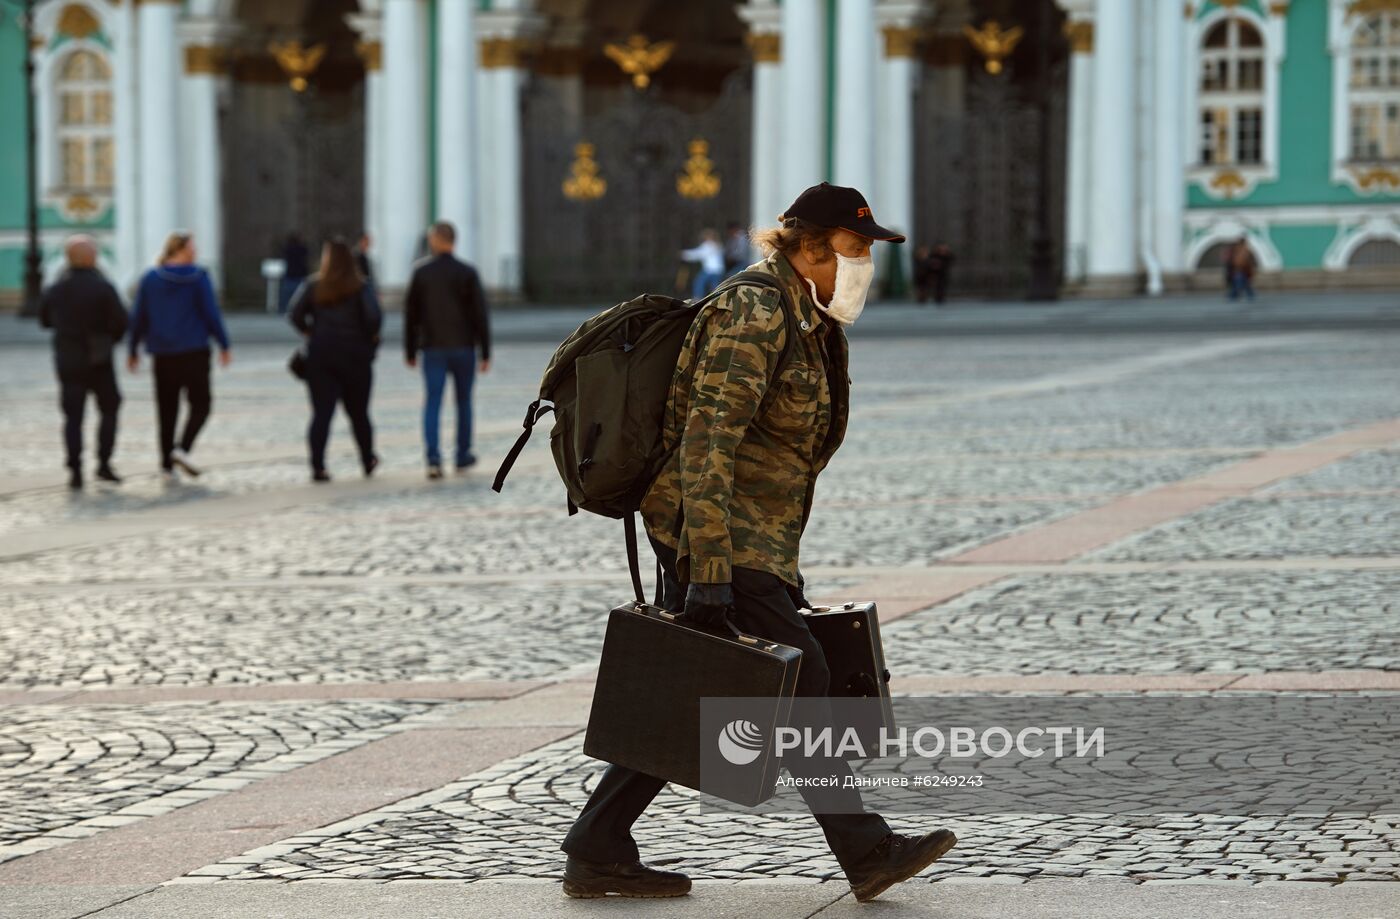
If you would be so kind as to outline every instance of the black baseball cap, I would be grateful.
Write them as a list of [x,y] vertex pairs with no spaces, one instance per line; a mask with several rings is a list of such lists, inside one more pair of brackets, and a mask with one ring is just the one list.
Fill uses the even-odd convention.
[[904,243],[906,237],[876,223],[865,198],[856,188],[837,186],[822,182],[803,191],[784,213],[784,218],[797,218],[821,227],[844,229],[867,238],[895,243]]

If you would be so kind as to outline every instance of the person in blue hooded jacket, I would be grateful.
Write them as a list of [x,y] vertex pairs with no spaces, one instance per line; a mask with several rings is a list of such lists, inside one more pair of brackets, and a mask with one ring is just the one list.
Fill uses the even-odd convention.
[[[133,373],[139,369],[139,350],[142,344],[152,357],[158,417],[161,468],[168,481],[176,479],[176,467],[192,477],[201,474],[189,456],[198,435],[209,416],[212,403],[210,383],[211,338],[219,345],[221,366],[228,367],[231,357],[230,343],[208,272],[194,263],[196,254],[192,234],[177,231],[168,237],[156,266],[145,273],[139,284],[130,324],[128,367]],[[178,444],[175,435],[182,393],[189,409]]]

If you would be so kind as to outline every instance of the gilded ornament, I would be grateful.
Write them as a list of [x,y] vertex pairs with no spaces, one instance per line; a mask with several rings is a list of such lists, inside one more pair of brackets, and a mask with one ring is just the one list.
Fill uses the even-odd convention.
[[647,88],[651,80],[651,75],[661,68],[671,58],[676,44],[671,41],[652,43],[643,34],[633,34],[625,44],[609,43],[604,48],[605,53],[623,72],[631,77],[634,88],[641,90]]
[[101,207],[97,201],[89,195],[78,193],[69,196],[62,204],[64,215],[77,222],[89,222],[99,213]]
[[382,69],[382,43],[377,40],[363,40],[356,43],[355,48],[357,54],[360,58],[366,70],[370,72],[376,72]]
[[969,25],[965,25],[963,29],[964,33],[975,48],[985,59],[985,68],[988,73],[995,75],[1003,71],[1003,60],[1011,54],[1025,33],[1019,25],[1005,31],[996,20],[990,19],[979,29],[974,29]]
[[529,44],[525,39],[508,37],[483,38],[480,47],[480,66],[485,69],[511,68],[520,67],[529,48]]
[[1069,42],[1073,52],[1083,54],[1092,53],[1094,42],[1094,25],[1092,21],[1066,21],[1063,28],[1064,34]]
[[307,78],[318,68],[327,50],[325,45],[319,43],[306,48],[298,40],[279,43],[275,41],[269,45],[269,50],[283,71],[289,78],[289,84],[293,91],[300,93],[308,88]]
[[1247,182],[1241,174],[1234,170],[1224,170],[1214,175],[1209,182],[1210,187],[1214,189],[1226,198],[1232,198],[1247,186]]
[[215,46],[187,45],[184,49],[184,69],[187,74],[219,74],[225,71],[225,49]]
[[916,56],[918,44],[921,37],[921,30],[915,27],[907,26],[884,26],[882,30],[885,57],[890,59],[897,58],[911,58]]
[[1400,189],[1400,171],[1383,167],[1373,167],[1368,169],[1360,169],[1352,170],[1358,185],[1363,190],[1378,190],[1382,187],[1393,189]]
[[591,201],[602,197],[606,192],[607,182],[599,176],[600,169],[594,157],[595,149],[593,143],[581,142],[574,147],[575,159],[571,166],[571,176],[562,183],[563,194],[572,201]]
[[1288,0],[1274,0],[1274,2],[1270,2],[1268,6],[1268,10],[1271,15],[1281,17],[1286,15],[1289,8],[1289,4]]
[[699,138],[691,141],[688,147],[690,155],[684,166],[685,172],[677,178],[676,187],[680,195],[691,200],[702,200],[716,197],[721,187],[721,180],[714,172],[714,163],[708,156],[709,145],[707,141]]
[[766,32],[764,33],[749,33],[746,37],[746,42],[756,63],[776,63],[781,61],[781,36],[775,32]]
[[100,32],[100,24],[94,15],[84,6],[77,4],[69,4],[62,9],[57,24],[57,33],[77,39],[85,39]]
[[1360,15],[1366,15],[1390,11],[1400,11],[1400,0],[1354,0],[1347,7],[1347,16]]

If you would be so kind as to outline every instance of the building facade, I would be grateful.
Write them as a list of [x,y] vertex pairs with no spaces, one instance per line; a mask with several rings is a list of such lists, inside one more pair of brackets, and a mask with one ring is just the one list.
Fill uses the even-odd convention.
[[[37,171],[45,273],[57,270],[63,236],[84,231],[98,238],[107,270],[129,285],[175,227],[194,231],[200,253],[235,302],[261,302],[260,263],[294,234],[307,241],[368,231],[381,286],[403,285],[430,219],[451,219],[491,288],[540,300],[603,299],[672,282],[678,251],[704,227],[770,222],[802,187],[824,179],[865,189],[882,222],[908,231],[920,245],[947,240],[958,256],[953,292],[1014,297],[1024,289],[1030,250],[1042,235],[1053,248],[1063,290],[1109,292],[1216,284],[1224,246],[1244,237],[1267,279],[1302,285],[1394,283],[1400,276],[1400,0],[695,0],[45,0],[36,5],[33,46],[24,48],[18,2],[0,0],[0,291],[13,300],[21,284],[26,162],[22,65],[26,49],[36,66]],[[909,265],[890,260],[881,270],[897,292]]]

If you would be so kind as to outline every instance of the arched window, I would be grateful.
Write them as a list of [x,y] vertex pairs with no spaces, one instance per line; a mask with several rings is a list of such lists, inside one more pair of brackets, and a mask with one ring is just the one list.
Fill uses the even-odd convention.
[[1372,239],[1363,243],[1354,250],[1347,266],[1352,267],[1382,267],[1391,268],[1400,267],[1400,244],[1392,239]]
[[111,69],[104,57],[90,50],[78,49],[69,53],[59,64],[55,88],[57,104],[56,134],[58,158],[57,185],[64,191],[110,192],[113,182],[113,143]]
[[1203,37],[1200,55],[1201,66],[1199,88],[1200,161],[1204,165],[1254,165],[1263,162],[1264,136],[1263,126],[1265,53],[1262,36],[1256,27],[1242,18],[1228,17],[1211,26]]
[[1400,160],[1400,12],[1387,12],[1369,16],[1357,24],[1352,38],[1348,101],[1350,117],[1349,157],[1354,163],[1373,163]]

